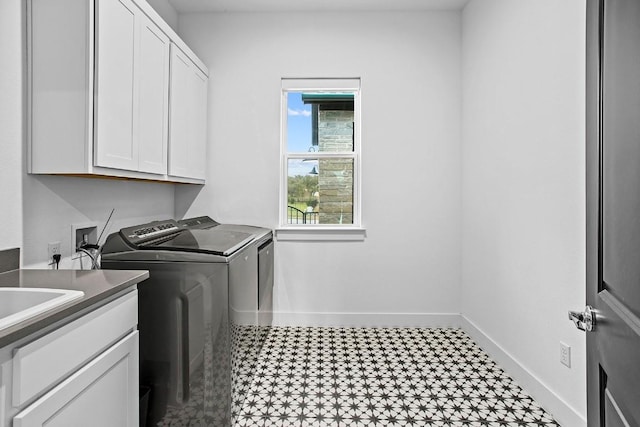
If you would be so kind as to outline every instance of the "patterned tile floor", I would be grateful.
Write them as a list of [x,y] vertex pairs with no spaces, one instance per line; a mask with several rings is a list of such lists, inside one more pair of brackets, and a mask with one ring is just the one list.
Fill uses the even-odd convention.
[[253,372],[252,379],[244,382],[244,386],[235,385],[232,412],[235,426],[526,426],[559,426],[556,422],[473,342],[464,332],[458,329],[380,328],[300,328],[278,327],[271,330],[257,359],[246,359],[250,366],[244,372]]

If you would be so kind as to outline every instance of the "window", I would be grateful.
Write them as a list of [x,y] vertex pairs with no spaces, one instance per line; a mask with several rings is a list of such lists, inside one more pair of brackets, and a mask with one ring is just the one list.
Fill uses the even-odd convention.
[[329,227],[333,229],[360,227],[359,183],[360,151],[359,123],[360,119],[360,79],[282,79],[282,172],[280,220],[281,227],[289,228],[320,229]]

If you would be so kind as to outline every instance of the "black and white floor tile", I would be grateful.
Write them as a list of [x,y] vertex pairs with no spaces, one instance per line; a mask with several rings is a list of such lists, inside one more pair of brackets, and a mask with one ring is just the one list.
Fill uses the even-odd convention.
[[252,373],[251,377],[236,375],[242,382],[233,386],[232,416],[236,427],[262,426],[531,426],[550,427],[559,425],[460,329],[384,328],[306,328],[278,327],[271,329],[259,354],[244,359],[246,366],[235,366],[236,373]]

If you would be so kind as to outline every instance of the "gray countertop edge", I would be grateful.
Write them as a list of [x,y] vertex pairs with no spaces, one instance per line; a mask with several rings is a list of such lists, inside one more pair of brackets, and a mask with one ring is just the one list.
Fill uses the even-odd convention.
[[50,288],[79,290],[84,292],[84,296],[13,325],[0,331],[0,348],[5,347],[21,339],[38,332],[83,310],[100,303],[148,278],[150,274],[145,270],[13,270],[0,274],[0,287]]

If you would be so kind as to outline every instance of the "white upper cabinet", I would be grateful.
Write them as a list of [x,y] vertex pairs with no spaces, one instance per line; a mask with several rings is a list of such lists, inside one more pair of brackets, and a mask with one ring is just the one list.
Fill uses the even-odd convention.
[[195,92],[194,95],[196,106],[193,117],[195,132],[193,147],[193,152],[192,159],[194,171],[194,177],[205,180],[206,170],[207,158],[206,154],[207,150],[207,128],[208,118],[207,116],[208,106],[207,102],[208,98],[208,77],[197,67],[194,71],[194,83],[193,88]]
[[[208,69],[175,33],[144,0],[28,0],[28,104],[28,167],[30,173],[107,176],[204,184],[205,174],[207,85]],[[175,66],[172,52],[178,52],[186,67]],[[170,144],[169,137],[177,140]],[[173,71],[181,76],[172,76]]]
[[138,126],[137,130],[139,159],[138,166],[140,171],[145,172],[163,174],[167,172],[168,107],[169,95],[169,38],[149,19],[143,14],[140,27],[139,84],[139,96],[137,112]]
[[95,165],[136,171],[138,167],[138,149],[134,132],[134,115],[136,111],[137,89],[136,67],[137,63],[135,44],[138,38],[138,19],[136,15],[142,14],[132,1],[122,0],[97,1],[97,4],[96,71],[95,120]]
[[170,91],[171,97],[170,120],[169,157],[169,175],[179,177],[199,179],[205,179],[206,145],[207,78],[191,59],[174,44],[171,45],[171,78]]

